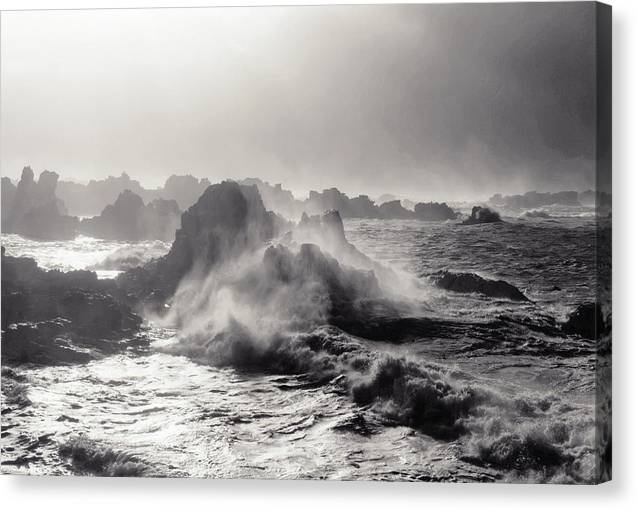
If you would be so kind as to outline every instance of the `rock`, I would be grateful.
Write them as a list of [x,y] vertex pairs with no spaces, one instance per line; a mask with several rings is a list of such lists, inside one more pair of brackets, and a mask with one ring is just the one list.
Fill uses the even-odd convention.
[[129,241],[154,240],[161,240],[172,241],[179,222],[180,211],[175,200],[169,200],[157,199],[145,206],[141,197],[129,190],[125,190],[118,197],[114,204],[106,206],[100,215],[82,220],[79,227],[81,232],[86,235],[99,238]]
[[470,225],[486,223],[495,223],[502,222],[499,213],[490,209],[486,207],[474,206],[471,213],[470,217],[462,222],[463,225]]
[[128,174],[123,173],[118,177],[110,176],[105,179],[97,180],[90,180],[88,184],[82,184],[70,181],[62,181],[58,184],[56,193],[64,202],[71,214],[89,217],[99,215],[107,205],[112,204],[123,191],[129,190],[138,195],[146,202],[160,196],[158,190],[145,190],[138,181],[130,178]]
[[45,240],[61,240],[75,238],[78,222],[77,218],[66,215],[66,209],[63,202],[55,196],[58,176],[55,172],[43,171],[36,183],[33,170],[29,167],[24,167],[20,181],[16,187],[7,179],[2,180],[2,232],[17,233],[26,237]]
[[530,301],[527,297],[514,286],[502,280],[495,280],[485,279],[473,273],[454,273],[446,271],[442,271],[433,275],[434,282],[438,287],[455,292],[464,293],[477,293],[492,297],[509,299],[515,301]]
[[553,193],[539,193],[536,191],[531,191],[521,195],[503,196],[500,194],[493,195],[488,201],[495,206],[517,209],[528,209],[541,207],[549,205],[556,205],[577,206],[581,205],[578,198],[578,192],[574,191],[564,191]]
[[267,247],[263,260],[266,275],[275,283],[271,288],[278,289],[281,285],[296,286],[316,295],[307,295],[307,301],[317,304],[322,303],[327,304],[328,324],[340,325],[340,318],[346,317],[348,321],[366,311],[364,306],[359,305],[369,299],[381,299],[383,294],[372,271],[358,270],[340,265],[337,260],[322,252],[318,246],[313,244],[301,244],[299,251],[295,253],[281,245]]
[[443,221],[457,218],[458,214],[445,203],[430,202],[428,203],[417,203],[414,207],[416,217],[421,220],[428,221]]
[[[41,362],[76,362],[95,358],[95,352],[113,351],[120,339],[133,337],[139,329],[142,320],[117,297],[118,291],[113,281],[98,280],[94,272],[86,271],[73,271],[66,273],[58,271],[43,271],[31,258],[6,256],[2,250],[2,325],[3,335],[2,354],[3,360]],[[92,353],[82,354],[83,347],[88,347]]]
[[530,211],[526,211],[523,216],[529,218],[542,218],[544,219],[552,217],[545,211],[539,210],[532,210]]
[[238,257],[248,251],[264,245],[268,240],[272,239],[279,228],[278,218],[273,213],[266,211],[256,187],[252,186],[242,186],[232,181],[225,181],[208,187],[195,204],[181,215],[181,228],[177,230],[173,244],[168,254],[147,264],[142,268],[136,268],[119,276],[117,282],[135,300],[152,301],[151,306],[162,306],[162,302],[172,296],[180,280],[196,266],[206,274],[213,266]]
[[175,200],[180,208],[184,210],[192,206],[210,185],[209,179],[198,179],[190,175],[171,175],[165,182],[161,195],[164,199],[171,199]]
[[382,267],[357,249],[354,245],[347,241],[342,220],[338,211],[330,210],[321,215],[309,216],[303,212],[300,223],[291,232],[291,237],[295,243],[300,244],[308,243],[318,245],[323,250],[343,263],[361,269],[374,270],[379,277],[396,277],[389,274],[391,270]]
[[29,238],[43,240],[69,240],[76,237],[79,225],[79,221],[77,217],[59,214],[60,207],[54,202],[49,202],[43,205],[33,207],[21,219],[17,227],[14,228],[15,232]]
[[379,214],[382,219],[412,219],[415,217],[415,213],[404,208],[401,204],[400,200],[394,200],[383,203],[379,208]]
[[1,228],[2,232],[9,232],[10,230],[12,212],[11,209],[17,189],[11,180],[7,177],[2,177],[1,182],[1,199],[0,203],[1,207]]
[[606,321],[599,303],[585,303],[577,307],[569,316],[562,328],[563,332],[567,334],[576,334],[589,339],[596,339],[603,334],[607,332]]

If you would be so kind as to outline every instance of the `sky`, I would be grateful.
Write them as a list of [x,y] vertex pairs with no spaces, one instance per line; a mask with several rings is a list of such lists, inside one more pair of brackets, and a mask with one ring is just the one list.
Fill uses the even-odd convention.
[[390,193],[407,198],[456,200],[486,197],[494,193],[595,188],[595,14],[592,2],[547,4],[350,6],[9,12],[1,12],[0,53],[0,162],[2,175],[18,178],[23,166],[56,171],[65,179],[86,181],[126,172],[148,187],[160,186],[169,175],[188,173],[215,181],[252,176],[283,185],[299,195],[334,186],[352,195]]

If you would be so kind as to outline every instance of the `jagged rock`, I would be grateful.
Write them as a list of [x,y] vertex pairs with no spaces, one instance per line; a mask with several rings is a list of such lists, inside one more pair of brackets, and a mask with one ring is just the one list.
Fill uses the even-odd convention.
[[308,301],[318,304],[322,303],[327,304],[328,323],[337,325],[343,316],[349,320],[354,316],[367,312],[362,304],[368,299],[380,299],[383,295],[373,272],[341,266],[337,260],[322,252],[318,246],[313,244],[302,244],[297,254],[281,245],[271,246],[266,249],[263,260],[265,272],[275,283],[272,288],[279,288],[281,284],[302,287],[307,292],[316,294],[308,296]]
[[129,190],[125,190],[118,197],[114,204],[107,206],[99,216],[82,220],[79,228],[83,234],[99,238],[129,241],[152,240],[156,239],[169,241],[173,239],[178,226],[180,213],[176,201],[170,200],[157,199],[145,206],[142,198]]
[[599,303],[586,303],[578,306],[569,316],[562,328],[565,334],[576,334],[589,339],[597,339],[603,334],[607,332],[606,321]]
[[33,170],[29,167],[25,167],[17,187],[13,185],[9,179],[3,178],[2,183],[2,228],[3,232],[17,233],[27,237],[46,240],[70,239],[76,236],[78,222],[77,218],[66,215],[66,209],[63,202],[55,196],[58,176],[55,172],[43,171],[36,183]]
[[[45,271],[39,268],[34,260],[29,258],[5,256],[3,248],[2,257],[2,325],[3,335],[2,354],[3,360],[39,362],[76,362],[94,358],[98,352],[113,351],[122,338],[132,338],[140,327],[141,319],[117,298],[117,287],[112,281],[98,280],[94,272],[86,271],[73,271],[66,273],[58,271]],[[91,351],[82,351],[85,346]]]
[[118,277],[119,285],[136,300],[150,301],[150,304],[159,306],[173,294],[180,280],[196,265],[201,271],[207,271],[215,265],[237,257],[249,250],[257,248],[273,237],[280,227],[278,216],[266,210],[255,186],[242,186],[230,180],[208,187],[195,204],[181,215],[181,228],[177,230],[173,244],[168,254],[147,264],[142,268],[135,268]]
[[360,269],[375,270],[380,277],[390,270],[381,267],[357,249],[354,245],[347,241],[342,220],[338,211],[330,210],[321,215],[309,216],[303,212],[301,220],[291,233],[291,237],[295,243],[300,244],[306,243],[315,244],[342,262]]
[[124,172],[118,177],[110,176],[105,179],[97,180],[90,180],[88,184],[83,184],[70,181],[59,181],[56,193],[64,202],[71,214],[89,217],[99,215],[107,205],[112,204],[123,191],[129,190],[138,195],[146,202],[158,197],[160,193],[156,190],[148,190],[142,187],[139,181],[130,178],[128,174]]
[[462,222],[463,225],[470,225],[486,223],[495,223],[502,222],[499,213],[490,209],[486,207],[474,206],[471,213],[470,217]]
[[473,273],[454,273],[446,271],[442,271],[433,275],[433,280],[438,287],[455,292],[466,293],[479,293],[490,297],[503,298],[518,301],[530,301],[527,297],[514,286],[502,280],[493,280],[485,279]]
[[430,202],[428,203],[417,203],[414,207],[415,215],[418,219],[426,221],[442,221],[456,219],[458,214],[444,202],[442,203]]

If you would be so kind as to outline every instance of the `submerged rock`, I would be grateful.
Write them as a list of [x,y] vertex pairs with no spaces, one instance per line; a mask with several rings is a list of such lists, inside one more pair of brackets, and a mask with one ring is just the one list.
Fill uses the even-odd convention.
[[117,289],[112,281],[98,280],[95,273],[88,271],[72,271],[67,273],[41,270],[31,258],[5,256],[3,250],[2,259],[2,329],[3,333],[2,358],[14,362],[25,362],[46,363],[86,361],[95,357],[95,352],[110,352],[118,349],[115,341],[133,337],[141,325],[141,319],[117,298]]
[[455,273],[446,271],[442,271],[433,275],[434,282],[437,286],[446,290],[463,293],[479,293],[490,297],[503,298],[518,301],[530,301],[525,295],[514,286],[502,280],[492,280],[483,278],[473,273]]
[[462,222],[463,225],[469,225],[487,223],[495,223],[502,222],[499,213],[490,209],[486,207],[474,206],[472,209],[471,215],[467,219]]
[[606,321],[599,303],[587,303],[579,305],[569,316],[562,328],[565,334],[576,334],[589,339],[597,339],[603,334],[607,332]]

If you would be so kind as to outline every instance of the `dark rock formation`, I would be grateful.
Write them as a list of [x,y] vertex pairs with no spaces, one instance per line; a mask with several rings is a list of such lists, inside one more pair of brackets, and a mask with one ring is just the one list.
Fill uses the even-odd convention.
[[606,321],[599,303],[586,303],[578,306],[569,316],[562,328],[564,333],[569,334],[576,334],[589,339],[597,339],[603,334],[607,332]]
[[80,230],[83,234],[99,238],[129,241],[152,240],[157,239],[169,241],[174,239],[174,235],[179,223],[180,212],[175,201],[169,200],[157,199],[145,206],[142,198],[129,190],[125,190],[118,197],[114,204],[106,206],[100,215],[82,220],[80,224]]
[[474,206],[471,213],[470,217],[462,222],[463,225],[470,225],[486,223],[495,223],[502,222],[499,213],[490,209],[486,207]]
[[400,200],[394,200],[383,203],[379,208],[379,214],[382,219],[412,219],[415,217],[415,213],[404,208],[401,204]]
[[526,211],[523,216],[527,218],[539,218],[546,219],[551,217],[547,212],[540,210],[532,210],[530,211]]
[[415,215],[418,219],[426,221],[442,221],[456,219],[458,214],[444,202],[442,203],[430,202],[428,203],[417,203],[414,207]]
[[529,301],[527,297],[514,286],[502,280],[493,280],[485,279],[473,273],[454,273],[446,271],[442,271],[433,275],[433,280],[438,287],[455,292],[466,293],[479,293],[491,297],[509,299],[515,301]]
[[249,250],[257,248],[273,237],[280,227],[279,218],[273,213],[266,211],[256,187],[242,186],[231,180],[208,187],[196,203],[181,215],[181,227],[176,233],[175,239],[168,254],[141,267],[133,269],[118,277],[118,284],[135,300],[142,300],[153,306],[160,305],[172,296],[180,280],[197,265],[198,269],[205,272],[215,265],[239,256]]
[[120,341],[124,338],[131,340],[140,327],[141,319],[117,298],[118,291],[113,281],[98,280],[94,272],[86,271],[73,271],[66,273],[58,271],[45,271],[39,268],[33,259],[6,256],[2,252],[2,359],[12,362],[57,363],[84,361],[95,358],[99,353],[114,352],[123,346]]
[[553,193],[539,193],[536,191],[531,191],[521,195],[504,196],[500,194],[493,195],[488,201],[495,206],[517,209],[525,209],[536,208],[549,205],[556,205],[577,206],[581,205],[578,199],[578,193],[575,191],[564,191]]
[[2,232],[17,233],[27,237],[45,240],[70,239],[75,237],[78,223],[77,218],[66,215],[66,209],[63,203],[56,195],[58,176],[55,172],[43,171],[40,175],[38,181],[35,181],[34,173],[30,167],[25,167],[17,187],[7,178],[2,178]]

